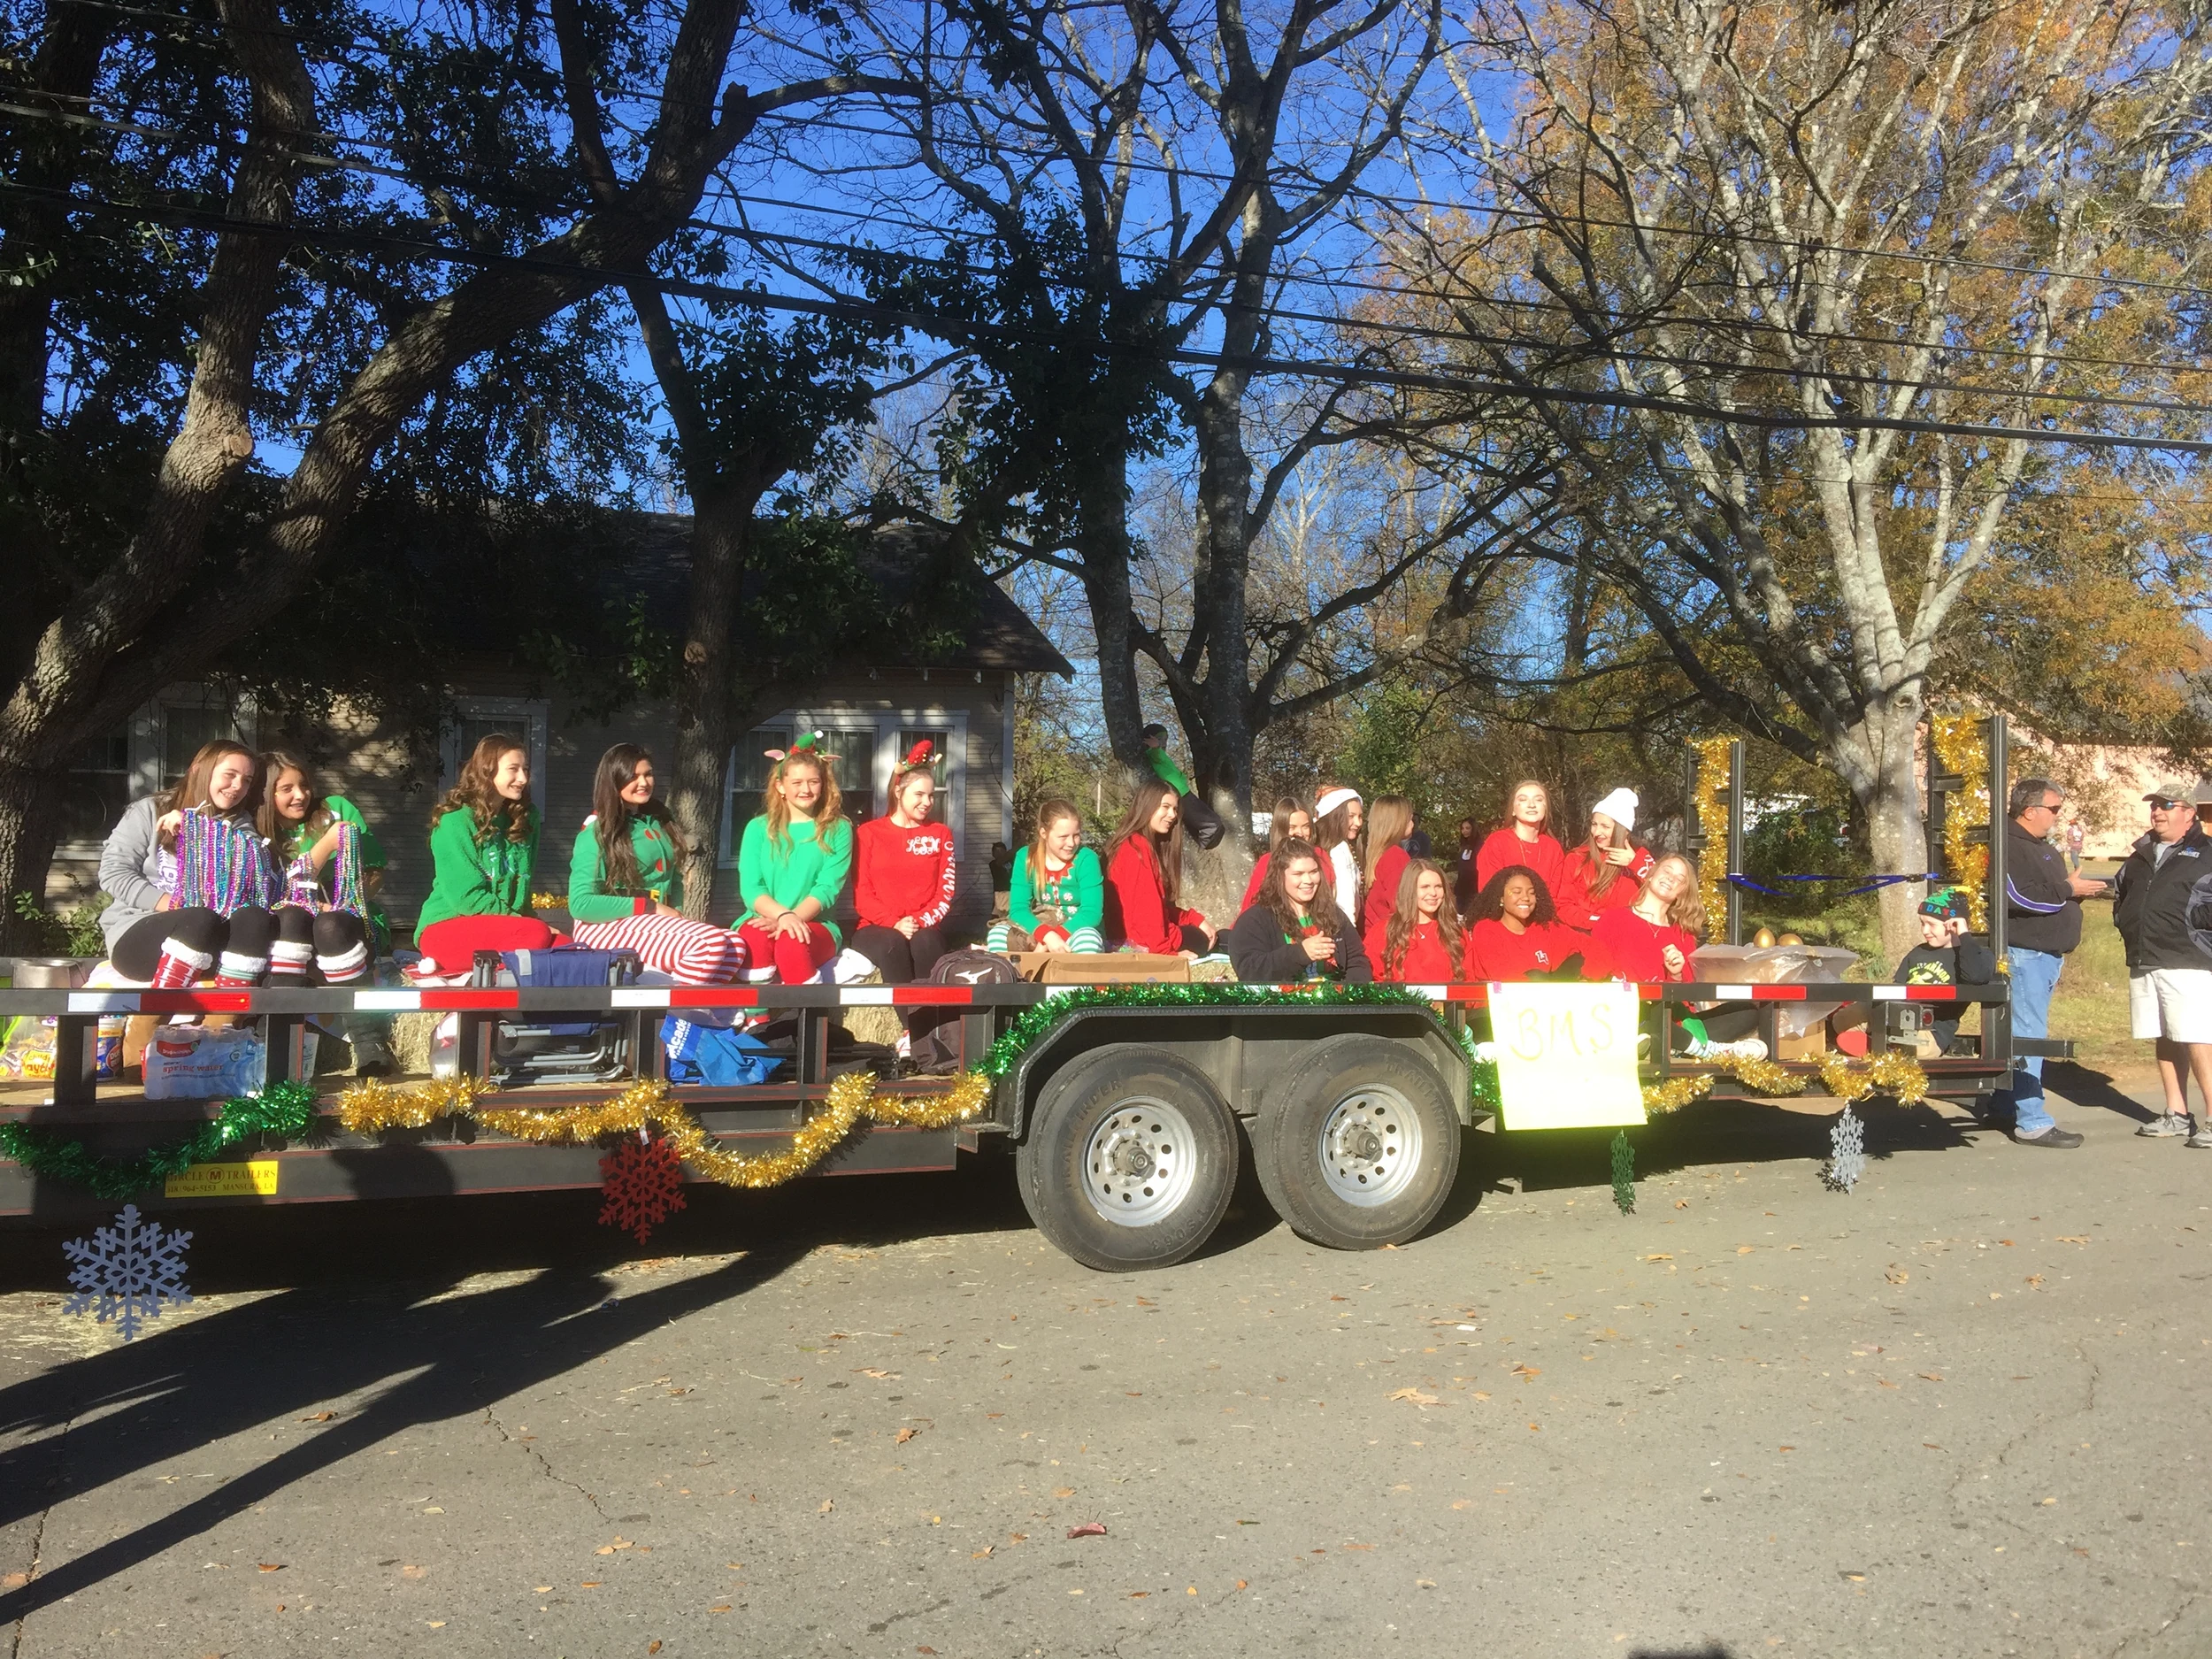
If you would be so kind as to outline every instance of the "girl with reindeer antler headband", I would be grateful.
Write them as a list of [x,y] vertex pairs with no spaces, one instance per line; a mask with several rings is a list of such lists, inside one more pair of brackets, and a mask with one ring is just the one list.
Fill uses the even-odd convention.
[[841,949],[841,936],[831,915],[852,867],[854,838],[833,771],[837,757],[825,752],[821,733],[801,733],[789,750],[769,749],[766,757],[776,763],[764,789],[763,812],[746,826],[740,848],[739,887],[745,910],[739,934],[755,972],[771,966],[782,984],[802,984],[815,979]]
[[924,738],[895,766],[889,787],[889,811],[860,826],[854,836],[856,930],[852,947],[878,967],[886,984],[904,984],[926,978],[947,947],[939,929],[951,909],[956,886],[953,836],[949,826],[931,820],[937,787],[935,770],[943,757]]

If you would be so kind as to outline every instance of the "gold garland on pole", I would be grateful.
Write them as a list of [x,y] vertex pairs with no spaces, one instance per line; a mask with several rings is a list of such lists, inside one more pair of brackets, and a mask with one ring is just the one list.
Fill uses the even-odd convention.
[[1987,932],[1987,883],[1990,856],[1988,846],[1969,844],[1968,834],[1977,824],[1986,824],[1997,833],[1991,789],[1990,761],[1981,718],[1972,715],[1932,716],[1930,722],[1931,742],[1940,769],[1957,775],[1962,781],[1944,819],[1943,854],[1946,874],[1969,894],[1970,931]]
[[473,1079],[445,1079],[405,1091],[372,1081],[345,1092],[336,1103],[335,1118],[349,1132],[368,1134],[388,1129],[421,1127],[443,1116],[462,1116],[510,1138],[541,1144],[588,1144],[609,1134],[657,1130],[684,1162],[704,1178],[722,1185],[757,1189],[779,1186],[807,1172],[840,1145],[863,1118],[876,1123],[933,1129],[948,1127],[976,1117],[989,1102],[993,1080],[971,1070],[943,1094],[916,1097],[877,1096],[873,1076],[856,1071],[832,1082],[820,1111],[801,1126],[787,1148],[750,1155],[722,1151],[664,1082],[641,1079],[611,1100],[557,1108],[494,1107],[480,1102],[492,1088]]
[[1708,841],[1703,856],[1696,862],[1700,891],[1709,929],[1724,926],[1726,915],[1727,811],[1724,802],[1729,782],[1731,739],[1724,736],[1694,740],[1692,746],[1697,758],[1692,803],[1700,833]]

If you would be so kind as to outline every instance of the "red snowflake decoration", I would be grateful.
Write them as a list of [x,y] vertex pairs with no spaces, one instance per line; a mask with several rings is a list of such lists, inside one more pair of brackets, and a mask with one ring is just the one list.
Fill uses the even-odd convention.
[[680,1159],[667,1141],[657,1134],[639,1138],[625,1137],[611,1155],[602,1159],[603,1205],[598,1222],[633,1233],[640,1245],[646,1243],[654,1227],[684,1207]]

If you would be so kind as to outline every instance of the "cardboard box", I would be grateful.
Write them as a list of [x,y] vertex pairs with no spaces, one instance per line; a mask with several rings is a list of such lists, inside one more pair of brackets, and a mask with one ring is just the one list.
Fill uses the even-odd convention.
[[1155,955],[1130,952],[1087,953],[1031,952],[1013,957],[1023,979],[1050,985],[1080,984],[1187,983],[1191,978],[1189,959],[1180,955]]
[[1825,1022],[1816,1022],[1801,1034],[1794,1036],[1783,1033],[1778,1035],[1778,1051],[1774,1057],[1778,1061],[1819,1060],[1828,1052]]

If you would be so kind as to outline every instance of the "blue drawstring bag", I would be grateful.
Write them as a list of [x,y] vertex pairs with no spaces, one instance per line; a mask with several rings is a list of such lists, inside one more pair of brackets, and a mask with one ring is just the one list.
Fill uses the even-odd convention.
[[670,1083],[738,1087],[751,1086],[767,1082],[779,1060],[760,1041],[741,1032],[698,1024],[672,1015],[664,1019],[661,1036],[666,1057],[665,1074]]

